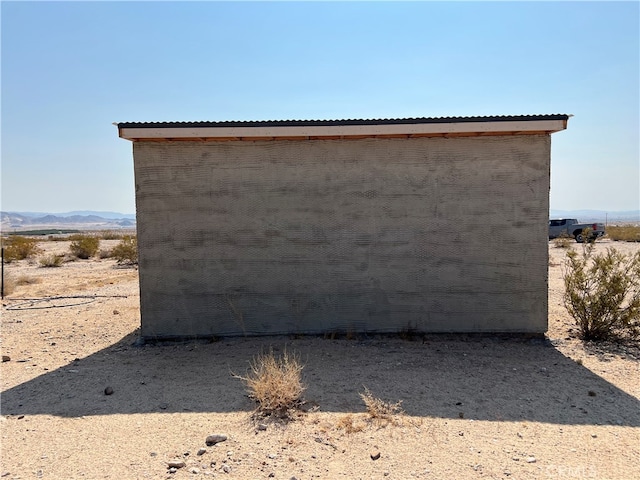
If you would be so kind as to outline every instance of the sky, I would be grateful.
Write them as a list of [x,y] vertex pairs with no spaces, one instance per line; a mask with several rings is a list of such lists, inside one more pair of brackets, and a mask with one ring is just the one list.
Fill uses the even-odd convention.
[[640,3],[636,2],[44,2],[1,2],[1,211],[68,212],[76,209],[135,213],[134,179],[131,142],[119,138],[113,122],[392,118],[500,115],[571,114],[567,130],[552,134],[551,209],[620,211],[640,209]]

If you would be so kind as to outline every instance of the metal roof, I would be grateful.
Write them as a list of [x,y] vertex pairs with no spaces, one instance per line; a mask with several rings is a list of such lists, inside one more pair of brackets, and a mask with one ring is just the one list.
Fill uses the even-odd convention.
[[545,115],[495,116],[402,118],[386,119],[305,120],[232,121],[162,122],[137,122],[115,123],[120,137],[133,141],[218,141],[241,140],[251,141],[260,140],[315,140],[338,139],[440,137],[492,135],[526,135],[549,134],[566,129],[569,115],[563,114]]
[[556,120],[567,120],[571,115],[563,114],[537,114],[539,115],[483,116],[442,117],[397,118],[383,119],[344,119],[322,120],[275,120],[253,121],[194,121],[172,122],[117,122],[114,124],[120,128],[193,128],[258,127],[320,126],[387,125],[431,124],[454,123],[497,122]]

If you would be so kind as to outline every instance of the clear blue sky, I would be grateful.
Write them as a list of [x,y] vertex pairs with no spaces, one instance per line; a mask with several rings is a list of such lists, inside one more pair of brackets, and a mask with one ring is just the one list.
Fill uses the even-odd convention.
[[2,91],[2,211],[65,211],[83,209],[135,212],[135,202],[131,143],[118,138],[112,122],[151,121],[325,119],[573,113],[566,131],[552,135],[552,209],[634,210],[640,208],[639,112],[640,108],[640,6],[639,2],[357,3],[82,2],[1,2]]

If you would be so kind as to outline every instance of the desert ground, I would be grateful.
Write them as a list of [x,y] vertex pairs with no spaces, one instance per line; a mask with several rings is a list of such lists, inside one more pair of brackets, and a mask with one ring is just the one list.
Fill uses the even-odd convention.
[[[56,268],[41,268],[37,261],[17,261],[5,266],[6,273],[24,281],[2,302],[1,385],[2,479],[163,479],[167,478],[292,479],[625,479],[640,478],[640,349],[630,344],[585,344],[577,338],[575,326],[562,303],[562,268],[565,251],[549,243],[549,332],[545,339],[514,338],[497,335],[358,336],[347,338],[300,337],[230,338],[213,342],[197,340],[162,344],[136,344],[140,319],[137,269],[118,266],[113,259],[77,260]],[[247,396],[245,386],[234,374],[246,374],[251,358],[270,348],[298,352],[304,365],[305,409],[289,421],[257,419],[252,415],[256,404]],[[404,412],[387,419],[370,417],[360,396],[365,387],[374,395],[387,402],[401,401]],[[597,251],[612,246],[624,252],[638,251],[640,243],[597,242]],[[68,252],[69,242],[42,242],[45,252]],[[225,435],[226,440],[209,447],[204,441],[211,434]]]

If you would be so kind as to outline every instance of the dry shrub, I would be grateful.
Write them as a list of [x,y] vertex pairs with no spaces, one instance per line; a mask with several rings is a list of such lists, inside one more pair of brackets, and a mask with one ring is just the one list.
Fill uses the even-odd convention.
[[619,226],[608,226],[606,231],[607,237],[615,241],[640,242],[640,226],[636,225],[623,225]]
[[70,237],[71,242],[70,247],[71,253],[78,258],[83,259],[87,259],[95,255],[99,249],[100,240],[98,237],[86,235],[74,235]]
[[4,240],[3,238],[4,250],[4,259],[5,263],[10,263],[15,260],[23,260],[32,257],[41,251],[38,245],[38,240],[36,239],[17,235],[13,235]]
[[568,248],[572,245],[573,241],[573,239],[567,235],[563,233],[561,236],[555,238],[553,241],[555,248],[563,248],[567,249]]
[[138,264],[138,259],[137,236],[127,236],[123,236],[119,244],[114,247],[111,252],[112,256],[116,259],[118,264],[133,265]]
[[629,336],[634,337],[640,335],[640,252],[630,255],[625,255],[612,248],[608,248],[606,253],[593,255],[593,244],[584,249],[582,256],[571,249],[568,253],[563,278],[565,286],[564,302],[567,309],[574,319],[584,340],[603,340],[613,337]]
[[258,403],[257,412],[265,416],[274,415],[282,418],[290,416],[290,411],[300,407],[303,403],[302,396],[306,388],[302,382],[301,373],[304,367],[301,363],[298,354],[289,354],[286,350],[279,356],[275,356],[272,349],[267,353],[263,353],[253,358],[250,364],[250,372],[245,376],[233,375],[245,382],[249,395]]
[[117,231],[113,230],[101,230],[98,234],[101,239],[106,240],[118,240],[122,238],[123,238],[123,236],[122,232]]
[[49,254],[39,259],[39,263],[41,267],[47,268],[60,267],[64,260],[64,255]]
[[396,415],[400,415],[404,413],[401,407],[402,400],[395,403],[386,402],[376,397],[369,391],[367,387],[364,387],[364,393],[360,393],[360,396],[365,404],[367,412],[370,418],[380,421],[391,422],[393,421]]

